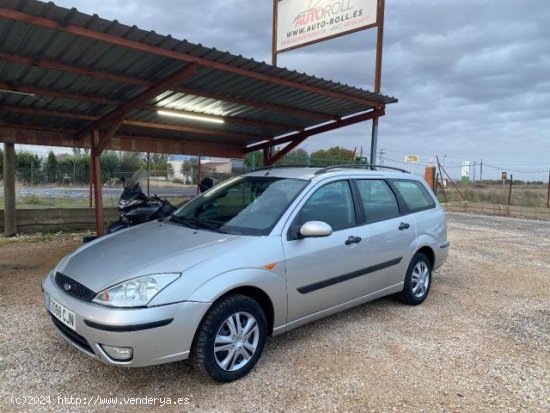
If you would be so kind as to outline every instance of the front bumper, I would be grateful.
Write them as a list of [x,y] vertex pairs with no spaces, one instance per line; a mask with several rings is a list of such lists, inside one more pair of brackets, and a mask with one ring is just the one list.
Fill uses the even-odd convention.
[[[48,296],[52,297],[58,302],[75,313],[76,331],[64,326],[48,312],[56,329],[64,339],[83,352],[108,364],[135,367],[165,363],[188,358],[195,332],[211,303],[185,302],[148,308],[122,309],[111,308],[78,299],[68,295],[56,285],[50,275],[43,281],[44,303],[48,309]],[[129,361],[118,361],[111,359],[103,350],[99,344],[133,348],[133,358]]]

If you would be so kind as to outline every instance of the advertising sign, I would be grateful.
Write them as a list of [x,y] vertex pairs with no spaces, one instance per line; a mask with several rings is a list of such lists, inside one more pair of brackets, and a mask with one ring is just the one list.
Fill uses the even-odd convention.
[[341,35],[375,26],[377,10],[377,0],[282,0],[277,3],[277,32],[276,51],[281,52]]
[[407,155],[406,157],[405,155],[404,161],[407,163],[418,163],[419,161],[419,157],[416,155]]

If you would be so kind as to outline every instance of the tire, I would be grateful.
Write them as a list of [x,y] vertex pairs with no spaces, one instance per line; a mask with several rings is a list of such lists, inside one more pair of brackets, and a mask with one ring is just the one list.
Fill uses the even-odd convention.
[[246,375],[254,368],[262,353],[267,335],[267,323],[265,315],[259,304],[250,297],[239,294],[232,294],[223,298],[212,306],[203,319],[196,333],[190,356],[191,363],[200,374],[219,382],[228,382],[236,380]]
[[407,273],[405,278],[403,291],[400,294],[401,301],[409,305],[420,305],[427,297],[431,288],[432,278],[432,266],[428,257],[422,253],[417,253],[413,258],[407,270]]

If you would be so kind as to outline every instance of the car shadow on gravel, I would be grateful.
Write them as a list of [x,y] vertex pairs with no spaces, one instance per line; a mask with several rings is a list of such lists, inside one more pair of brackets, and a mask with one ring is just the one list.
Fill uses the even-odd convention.
[[[131,368],[124,368],[106,365],[79,352],[52,331],[49,338],[54,342],[49,345],[50,357],[61,360],[70,360],[71,373],[86,376],[88,372],[93,372],[93,381],[92,386],[114,389],[124,382],[124,392],[131,394],[138,394],[145,391],[180,391],[183,383],[187,386],[193,387],[197,385],[220,385],[196,374],[193,368],[188,360],[147,367]],[[345,332],[349,325],[357,322],[366,323],[379,323],[384,314],[391,313],[404,306],[398,300],[392,297],[385,297],[327,317],[297,328],[279,336],[268,339],[262,358],[249,377],[266,373],[273,364],[284,364],[289,362],[289,355],[299,355],[298,353],[310,351],[312,339],[321,348],[327,345],[322,339],[327,337],[326,333],[327,329],[336,334]],[[68,387],[72,386],[67,382]]]

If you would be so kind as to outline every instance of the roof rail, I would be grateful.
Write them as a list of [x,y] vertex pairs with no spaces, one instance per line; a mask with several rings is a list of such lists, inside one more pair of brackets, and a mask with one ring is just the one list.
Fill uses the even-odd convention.
[[293,168],[291,167],[300,168],[322,168],[325,166],[310,164],[312,165],[302,164],[278,164],[280,165],[275,165],[254,169],[248,172],[255,172],[259,171],[268,170],[279,168]]
[[371,169],[369,170],[384,169],[393,170],[405,173],[411,173],[403,169],[394,167],[382,165],[378,165],[356,164],[343,164],[341,165],[336,165],[325,167],[315,172],[315,175],[323,174],[333,169],[347,169],[345,168],[354,169]]

